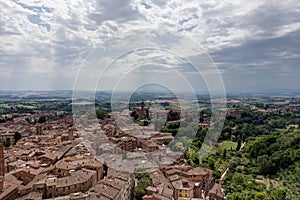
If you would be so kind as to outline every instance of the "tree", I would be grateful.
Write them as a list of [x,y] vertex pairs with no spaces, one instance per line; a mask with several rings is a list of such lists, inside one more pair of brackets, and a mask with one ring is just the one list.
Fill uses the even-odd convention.
[[146,193],[146,191],[141,187],[136,187],[134,190],[134,199],[137,200],[142,200],[142,198]]
[[242,138],[241,136],[242,140],[241,138],[242,142],[245,142],[245,135],[246,134],[242,133]]
[[168,113],[167,120],[168,121],[173,121],[181,119],[180,118],[180,114],[177,112],[173,110],[172,110]]
[[143,126],[148,126],[150,123],[148,120],[143,120]]
[[136,111],[137,110],[133,110],[131,113],[131,117],[135,118],[133,119],[136,120],[139,118],[139,117]]
[[15,145],[19,139],[20,140],[22,136],[21,137],[21,133],[17,132],[16,131],[14,135]]
[[38,123],[42,124],[42,123],[46,122],[46,117],[45,116],[41,116],[38,121]]
[[282,188],[277,188],[271,191],[271,196],[273,200],[277,200],[286,199],[286,193],[284,189]]
[[241,163],[241,159],[236,157],[234,157],[234,158],[230,160],[229,164],[228,168],[229,166],[229,169],[233,169],[233,170]]
[[223,137],[221,139],[225,140],[226,139],[230,139],[230,138],[232,134],[232,128],[230,126],[227,125],[223,128],[221,136]]
[[255,195],[254,199],[257,200],[264,200],[266,198],[266,194],[263,192],[256,192]]
[[212,174],[213,178],[216,179],[220,179],[221,177],[221,173],[218,171],[213,171]]
[[239,151],[241,147],[241,139],[239,138],[238,137],[236,150]]
[[99,109],[97,110],[96,111],[96,115],[97,119],[102,119],[102,120],[109,117],[108,114],[108,112],[104,110],[100,109]]
[[1,144],[2,142],[5,147],[9,147],[11,145],[10,140],[5,139],[1,139],[3,140],[0,140]]
[[213,170],[215,169],[215,163],[213,159],[209,158],[208,163],[210,169]]
[[227,151],[225,148],[223,151],[223,159],[226,159],[226,155]]
[[138,181],[138,183],[134,190],[134,199],[138,200],[142,200],[142,197],[146,194],[146,190],[145,189],[149,186],[151,185],[151,181],[149,177],[149,174],[147,173],[141,173],[137,175]]
[[260,156],[259,156],[257,160],[257,164],[260,170],[260,173],[265,174],[263,175],[272,174],[276,172],[276,166],[269,157],[270,156],[264,155]]

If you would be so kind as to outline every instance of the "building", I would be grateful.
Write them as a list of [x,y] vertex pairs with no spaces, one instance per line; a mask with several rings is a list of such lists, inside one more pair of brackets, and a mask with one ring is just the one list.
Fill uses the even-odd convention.
[[146,108],[144,102],[145,101],[142,101],[141,106],[141,108],[135,108],[135,111],[139,119],[145,119],[149,117],[149,108]]
[[190,166],[183,166],[176,165],[172,166],[169,166],[162,169],[162,170],[165,175],[169,179],[173,186],[175,190],[175,199],[178,200],[184,199],[189,200],[193,198],[204,198],[206,194],[207,194],[212,185],[212,171],[206,168],[203,168],[199,167],[193,168]]
[[97,199],[110,200],[125,200],[132,199],[132,197],[134,186],[134,176],[131,174],[123,172],[121,172],[111,169],[109,169],[106,178],[97,183],[93,188],[94,188],[96,195]]
[[57,176],[53,176],[49,175],[45,178],[39,181],[34,183],[32,187],[32,190],[36,192],[42,192],[43,194],[43,198],[49,198],[68,195],[68,194],[73,193],[80,192],[85,192],[89,190],[92,186],[96,184],[97,178],[97,172],[93,170],[85,169],[84,168],[76,171],[72,171],[69,176],[58,178]]
[[116,146],[125,151],[128,151],[133,152],[137,147],[137,139],[133,137],[127,136],[122,136],[124,137],[116,138],[117,137],[110,138],[110,141],[114,144],[116,144]]
[[1,140],[5,140],[9,142],[10,146],[11,145],[15,144],[15,139],[14,134],[15,136],[15,131],[14,131],[11,129],[3,129],[1,130],[0,131],[0,138]]
[[4,151],[3,147],[4,148],[2,143],[0,143],[0,192],[2,192],[4,188],[4,176],[5,172],[4,169],[5,171],[4,164],[4,156],[3,149]]
[[225,195],[223,191],[222,186],[220,183],[215,183],[211,189],[210,189],[208,194],[209,198],[209,200],[224,200]]
[[166,143],[164,142],[169,142],[174,140],[174,136],[173,138],[172,133],[162,132],[160,132],[156,134],[151,137],[151,141],[156,142],[154,143],[161,144],[159,145]]
[[143,200],[172,200],[174,191],[172,184],[170,182],[163,174],[160,170],[157,170],[157,171],[150,173],[150,177],[152,184],[152,186],[147,187],[146,190],[147,192],[145,196],[143,196]]
[[145,139],[140,139],[139,142],[140,146],[142,149],[144,151],[148,153],[157,151],[159,148],[159,146],[155,143],[151,141],[143,140]]
[[41,124],[37,124],[36,127],[36,135],[42,135],[42,125]]

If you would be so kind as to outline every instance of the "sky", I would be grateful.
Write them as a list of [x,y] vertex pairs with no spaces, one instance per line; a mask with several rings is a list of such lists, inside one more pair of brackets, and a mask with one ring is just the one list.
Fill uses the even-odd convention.
[[[150,81],[166,86],[174,85],[180,90],[188,89],[189,83],[194,90],[224,88],[228,92],[236,91],[240,92],[285,91],[292,90],[299,91],[300,63],[300,2],[296,0],[279,1],[275,0],[255,0],[251,1],[241,0],[204,1],[194,0],[185,1],[175,0],[71,0],[9,0],[0,2],[0,90],[24,90],[91,89],[95,88],[102,89],[132,89]],[[201,77],[194,72],[201,70]],[[194,63],[196,70],[191,67]]]

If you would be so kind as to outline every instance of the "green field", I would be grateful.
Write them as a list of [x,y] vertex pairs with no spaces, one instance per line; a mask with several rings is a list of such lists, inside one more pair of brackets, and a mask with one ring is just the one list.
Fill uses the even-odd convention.
[[7,104],[0,104],[0,107],[7,108],[9,108],[12,107]]
[[[30,109],[34,109],[37,107],[30,105],[16,104],[15,106],[22,108],[22,107],[25,108]],[[7,108],[8,108],[8,109],[12,107],[12,105],[6,104],[0,104],[0,107]]]
[[232,150],[236,150],[237,144],[236,142],[228,141],[223,141],[219,143],[218,143],[215,148],[215,151],[222,152],[225,150],[223,149],[230,150],[232,147]]

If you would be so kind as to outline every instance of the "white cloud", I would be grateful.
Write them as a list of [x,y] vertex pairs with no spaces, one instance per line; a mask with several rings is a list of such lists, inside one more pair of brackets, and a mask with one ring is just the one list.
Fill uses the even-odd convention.
[[274,34],[278,37],[280,37],[292,32],[294,32],[298,30],[300,30],[300,22],[295,22],[297,23],[293,23],[281,26],[277,32]]
[[[128,45],[125,40],[123,44],[105,44],[106,39],[117,37],[124,37],[123,32],[137,31],[149,28],[169,31],[180,37],[190,38],[210,53],[219,52],[227,48],[242,47],[250,41],[257,40],[265,41],[275,37],[286,37],[300,30],[299,15],[300,6],[297,0],[281,1],[263,1],[259,0],[249,1],[242,0],[206,1],[193,0],[189,1],[168,0],[164,1],[160,0],[118,0],[114,1],[108,0],[93,0],[89,1],[79,0],[68,1],[54,0],[12,0],[0,2],[0,61],[1,71],[0,76],[8,76],[8,71],[12,73],[23,73],[25,77],[29,74],[50,73],[59,76],[63,79],[67,71],[68,76],[76,73],[76,68],[89,51],[98,46],[106,45],[111,47],[124,45]],[[283,52],[276,52],[272,55],[280,55],[285,59],[299,59],[297,48],[293,47]],[[228,63],[226,59],[217,61],[221,63]],[[174,44],[178,42],[175,37],[174,41],[167,41]],[[104,55],[109,59],[112,55]]]

